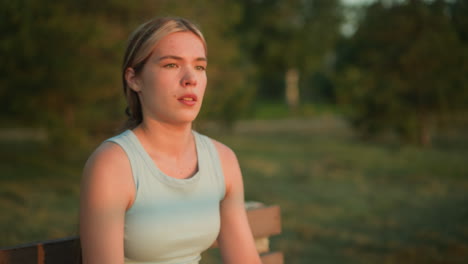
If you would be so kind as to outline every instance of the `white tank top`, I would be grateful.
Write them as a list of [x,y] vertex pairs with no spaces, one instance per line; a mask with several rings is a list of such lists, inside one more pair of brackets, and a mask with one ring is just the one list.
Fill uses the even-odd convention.
[[178,179],[168,176],[159,169],[131,130],[127,130],[121,134],[105,141],[113,142],[121,146],[126,153],[131,165],[133,177],[136,188],[136,196],[132,207],[126,212],[124,230],[124,245],[125,263],[166,264],[197,264],[201,258],[200,254],[211,246],[218,236],[220,225],[220,201],[224,198],[225,190],[224,178],[218,153],[211,139],[192,130],[195,140],[198,159],[198,173],[187,179]]

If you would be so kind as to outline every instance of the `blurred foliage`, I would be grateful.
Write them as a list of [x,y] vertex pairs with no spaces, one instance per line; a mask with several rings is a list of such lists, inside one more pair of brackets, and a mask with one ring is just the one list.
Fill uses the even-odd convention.
[[[115,53],[119,52],[126,34],[119,28],[114,25],[101,13],[92,14],[83,9],[75,8],[76,1],[49,1],[49,5],[45,5],[43,1],[34,0],[28,1],[6,1],[2,2],[2,38],[0,49],[0,56],[3,62],[0,67],[0,85],[3,110],[0,117],[4,126],[33,126],[46,127],[51,135],[52,143],[59,146],[71,139],[79,140],[88,128],[97,126],[118,108],[115,102],[120,102],[114,89],[118,84],[118,74],[119,60]],[[101,107],[110,104],[110,108]]]
[[433,136],[432,132],[440,119],[450,114],[466,111],[468,103],[468,43],[466,38],[467,8],[467,1],[422,1],[413,0],[405,2],[397,1],[391,3],[380,1],[369,6],[357,31],[351,38],[343,40],[338,49],[336,85],[339,103],[345,106],[355,126],[366,135],[372,136],[381,132],[392,132],[406,141],[429,145]]
[[[305,106],[337,103],[340,108],[345,108],[354,124],[365,134],[373,135],[382,131],[392,131],[408,141],[430,141],[432,129],[442,117],[466,111],[468,94],[467,68],[468,61],[467,0],[441,1],[380,1],[362,8],[362,19],[358,21],[346,21],[346,7],[338,0],[329,1],[313,0],[272,1],[256,0],[194,1],[142,0],[137,3],[120,0],[91,1],[55,0],[0,0],[0,27],[2,34],[0,45],[0,104],[0,127],[46,128],[53,147],[85,145],[91,137],[102,139],[114,133],[123,121],[125,104],[121,88],[120,66],[127,37],[136,26],[156,16],[183,16],[199,24],[208,42],[208,90],[200,118],[221,121],[229,128],[237,119],[254,117],[258,105],[273,103],[284,109],[285,74],[290,68],[299,71],[300,102]],[[345,22],[357,25],[357,31],[352,36],[342,36],[339,31]],[[289,112],[286,117],[298,114]]]
[[314,95],[313,91],[321,88],[312,78],[319,75],[327,79],[327,59],[333,54],[335,44],[339,37],[339,28],[343,20],[341,5],[338,0],[332,0],[328,1],[316,0],[303,1],[299,0],[285,1],[276,0],[266,1],[243,0],[243,19],[238,28],[243,49],[247,52],[255,66],[256,72],[256,80],[259,91],[258,96],[262,99],[275,100],[280,102],[284,100],[284,80],[286,72],[289,68],[297,68],[300,74],[301,99],[308,95],[309,99]]
[[[1,96],[5,110],[0,118],[9,125],[38,125],[50,127],[84,128],[105,126],[106,120],[119,120],[117,112],[123,108],[119,88],[119,66],[127,34],[139,24],[157,15],[175,15],[192,19],[201,26],[209,45],[209,90],[202,116],[231,122],[244,115],[254,97],[258,79],[255,74],[261,71],[270,77],[290,66],[298,65],[305,70],[316,69],[320,63],[323,51],[330,47],[337,35],[336,28],[340,21],[336,1],[297,1],[289,4],[279,1],[195,1],[140,1],[138,5],[121,0],[91,1],[43,1],[11,1],[3,0],[1,25],[3,34],[0,55],[4,61],[0,78]],[[333,13],[333,22],[327,29],[321,26],[328,18],[327,13]],[[315,40],[317,35],[326,36],[329,40],[318,45]],[[309,49],[315,41],[314,49]],[[266,51],[257,55],[260,50]]]
[[167,15],[182,16],[193,20],[200,25],[208,42],[210,66],[208,70],[210,88],[206,100],[203,115],[207,118],[225,119],[231,122],[236,119],[251,99],[254,85],[247,82],[250,68],[242,53],[232,27],[240,21],[240,6],[234,1],[217,2],[199,1],[194,6],[193,1],[142,1],[138,4],[117,0],[98,1],[12,1],[2,0],[0,27],[3,34],[0,44],[0,56],[3,62],[0,69],[0,96],[4,110],[0,113],[1,127],[47,127],[55,146],[59,146],[73,138],[80,142],[86,139],[86,135],[113,130],[123,119],[124,100],[121,91],[120,66],[126,38],[136,26],[156,16]]

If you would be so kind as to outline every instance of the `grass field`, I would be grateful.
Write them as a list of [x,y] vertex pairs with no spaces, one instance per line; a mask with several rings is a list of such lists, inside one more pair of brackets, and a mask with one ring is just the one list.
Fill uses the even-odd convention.
[[[314,120],[252,121],[240,123],[232,134],[202,127],[208,134],[232,147],[237,153],[243,170],[247,200],[261,201],[268,204],[278,204],[282,207],[283,234],[272,239],[272,247],[285,253],[286,263],[468,263],[468,139],[462,137],[448,140],[441,137],[430,149],[399,145],[394,143],[360,142],[345,125],[334,118],[321,118]],[[77,233],[79,181],[82,166],[89,152],[81,151],[63,156],[49,156],[39,144],[14,143],[2,142],[0,146],[0,231],[0,247],[33,241],[67,236]],[[205,254],[206,263],[216,263],[216,254]]]

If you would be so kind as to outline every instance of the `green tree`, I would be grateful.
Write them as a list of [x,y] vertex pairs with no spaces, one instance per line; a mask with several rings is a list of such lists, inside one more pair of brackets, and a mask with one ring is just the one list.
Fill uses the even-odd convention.
[[108,88],[112,83],[108,77],[109,65],[102,59],[111,47],[102,47],[97,36],[102,28],[95,24],[95,17],[91,17],[82,10],[74,8],[74,1],[49,1],[47,6],[44,1],[32,0],[30,1],[2,1],[2,13],[0,23],[3,35],[0,47],[0,56],[3,62],[0,66],[0,94],[3,110],[0,117],[5,126],[23,126],[32,127],[36,126],[48,128],[53,143],[64,142],[73,138],[78,139],[83,130],[87,118],[84,116],[88,107],[96,103],[99,99],[108,95],[106,89],[94,89],[101,84],[106,83]]
[[[326,71],[325,62],[333,53],[333,48],[339,36],[339,30],[342,20],[341,6],[339,1],[329,1],[313,0],[303,1],[299,0],[287,1],[262,1],[242,0],[243,18],[238,28],[238,33],[243,47],[248,53],[256,68],[257,82],[260,88],[259,93],[260,98],[271,98],[275,99],[284,98],[288,84],[295,87],[295,83],[304,90],[312,89],[310,79],[318,73]],[[311,94],[303,91],[296,92],[298,94]]]
[[340,104],[348,106],[349,116],[357,128],[366,135],[373,135],[385,131],[395,131],[402,139],[426,145],[431,143],[433,129],[437,124],[439,117],[448,113],[466,108],[468,83],[466,76],[468,64],[467,47],[461,42],[450,16],[449,10],[450,4],[443,1],[428,2],[412,0],[407,2],[385,5],[380,1],[369,7],[356,33],[343,44],[338,57],[336,85]]
[[0,66],[0,98],[2,105],[0,120],[4,126],[47,127],[53,143],[65,144],[72,138],[82,140],[89,136],[95,136],[96,132],[113,131],[124,118],[124,99],[122,93],[120,71],[125,43],[129,34],[138,25],[156,16],[182,16],[193,20],[201,25],[209,46],[208,90],[202,117],[219,119],[230,123],[240,117],[252,98],[254,85],[248,82],[252,67],[247,62],[234,33],[234,26],[240,22],[240,8],[235,1],[212,2],[208,1],[142,1],[137,4],[122,0],[84,1],[66,0],[62,1],[20,0],[16,1],[1,0],[0,19],[0,28],[2,32],[2,40],[0,44],[0,56],[3,62]]

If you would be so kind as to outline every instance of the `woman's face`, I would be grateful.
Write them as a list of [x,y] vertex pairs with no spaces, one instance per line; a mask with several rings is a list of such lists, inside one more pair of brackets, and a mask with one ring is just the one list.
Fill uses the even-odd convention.
[[196,117],[200,111],[207,82],[206,70],[207,62],[204,44],[196,35],[190,32],[176,32],[168,35],[161,39],[155,46],[151,55],[141,71],[138,75],[127,74],[127,81],[132,89],[138,93],[142,106],[144,120],[150,118],[161,122],[177,124],[182,124],[192,122]]

